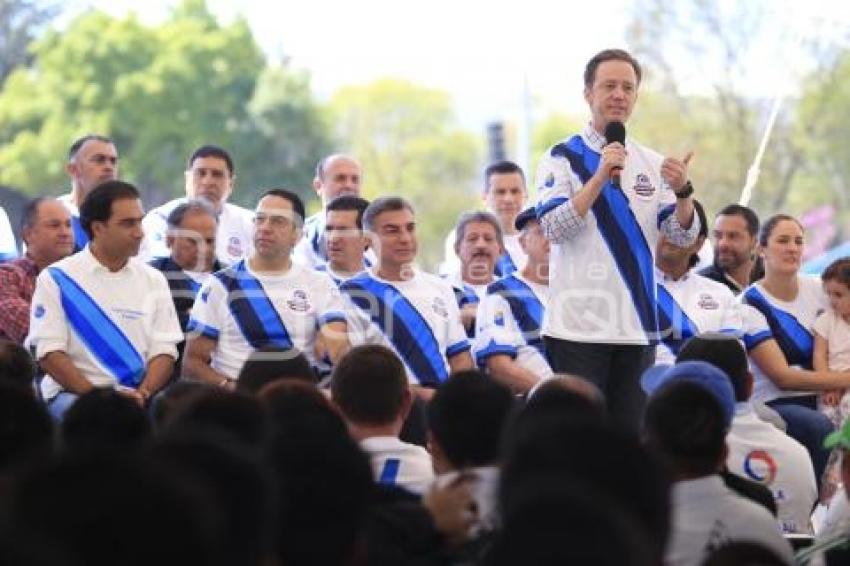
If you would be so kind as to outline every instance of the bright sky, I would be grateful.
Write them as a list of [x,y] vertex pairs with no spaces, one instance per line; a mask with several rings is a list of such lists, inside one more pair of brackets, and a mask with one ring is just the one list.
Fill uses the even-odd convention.
[[[496,0],[430,0],[424,3],[393,0],[313,0],[309,1],[207,0],[213,11],[226,23],[238,13],[245,15],[263,49],[273,58],[288,57],[292,65],[310,70],[315,93],[325,99],[343,84],[361,84],[382,76],[404,77],[424,85],[449,91],[463,126],[481,128],[492,119],[520,120],[525,83],[534,99],[534,113],[541,116],[553,110],[582,114],[581,76],[585,60],[602,48],[625,45],[625,26],[635,2],[631,0],[607,0],[594,2],[530,0],[507,2]],[[840,35],[850,47],[850,9],[844,0],[768,0],[766,35],[758,42],[760,49],[753,54],[741,87],[753,96],[772,96],[777,86],[799,77],[807,65],[796,47],[799,34],[834,43]],[[707,91],[707,80],[720,73],[723,65],[721,57],[714,68],[694,68],[684,47],[671,54],[685,92]],[[106,10],[118,16],[134,9],[145,22],[161,20],[176,0],[111,0]],[[74,0],[71,12],[95,3],[90,0]],[[721,6],[732,6],[735,0],[719,0]]]

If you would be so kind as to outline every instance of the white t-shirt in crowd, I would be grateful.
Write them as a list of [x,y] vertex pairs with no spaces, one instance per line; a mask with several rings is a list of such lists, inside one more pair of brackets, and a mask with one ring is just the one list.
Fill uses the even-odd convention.
[[468,531],[469,537],[474,537],[482,533],[490,532],[499,527],[501,520],[498,505],[498,494],[500,471],[497,466],[482,466],[464,469],[462,472],[454,471],[439,475],[434,482],[433,486],[445,487],[452,484],[462,473],[469,482],[472,497],[476,506],[476,516]]
[[[191,313],[189,329],[217,341],[210,367],[235,380],[246,360],[257,348],[252,343],[262,346],[271,343],[281,343],[281,338],[272,334],[274,328],[265,323],[259,327],[247,327],[247,319],[237,320],[232,309],[235,300],[242,300],[246,297],[256,299],[257,320],[279,320],[283,325],[286,336],[284,341],[301,351],[313,365],[318,365],[314,351],[316,335],[320,326],[329,322],[344,320],[343,305],[337,288],[326,275],[293,263],[288,271],[279,275],[256,274],[248,267],[246,259],[209,277],[201,287]],[[247,289],[243,291],[233,283],[244,279],[260,283],[261,290],[254,293]],[[270,306],[275,312],[267,311]]]
[[808,451],[798,442],[769,423],[761,420],[747,401],[736,404],[736,412],[727,439],[728,452],[727,469],[732,473],[763,485],[772,491],[777,507],[779,523],[784,533],[813,534],[810,518],[818,496],[814,470]]
[[793,562],[792,548],[784,539],[776,521],[766,509],[747,499],[740,497],[725,486],[719,475],[712,475],[702,478],[678,482],[673,485],[671,496],[671,530],[664,562],[666,566],[699,566],[715,550],[731,542],[753,542],[763,545],[774,552],[789,564]]
[[16,242],[7,214],[4,209],[0,206],[0,262],[16,258],[18,254]]
[[379,436],[364,439],[360,441],[360,447],[369,455],[373,470],[374,478],[376,482],[387,485],[395,485],[418,495],[422,495],[434,480],[434,473],[430,454],[422,447],[414,444],[406,443],[396,437],[388,436]]
[[845,371],[850,370],[850,323],[830,309],[826,309],[815,321],[813,331],[828,341],[828,368],[833,371]]

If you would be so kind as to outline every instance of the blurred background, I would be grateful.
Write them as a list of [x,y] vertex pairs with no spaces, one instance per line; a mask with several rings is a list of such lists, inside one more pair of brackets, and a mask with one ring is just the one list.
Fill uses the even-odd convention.
[[183,173],[189,152],[202,143],[220,144],[234,155],[237,179],[232,201],[251,207],[264,188],[285,187],[299,191],[313,212],[320,206],[310,185],[317,159],[332,151],[351,152],[363,162],[366,197],[394,193],[410,197],[419,213],[421,261],[433,268],[442,256],[443,239],[461,211],[481,205],[482,169],[495,157],[516,160],[528,173],[530,198],[537,196],[533,181],[536,161],[547,147],[580,129],[589,118],[582,95],[584,63],[596,52],[609,46],[630,49],[644,66],[644,79],[628,133],[661,153],[680,156],[693,149],[692,180],[710,214],[742,198],[762,216],[781,211],[798,215],[807,227],[807,259],[850,239],[850,7],[838,1],[609,0],[603,3],[495,2],[433,0],[427,3],[364,1],[263,2],[250,0],[112,0],[106,8],[93,2],[0,1],[0,202],[15,223],[18,210],[25,197],[68,192],[68,181],[62,169],[74,138],[92,131],[112,136],[121,155],[121,177],[141,187],[148,207],[184,194]]

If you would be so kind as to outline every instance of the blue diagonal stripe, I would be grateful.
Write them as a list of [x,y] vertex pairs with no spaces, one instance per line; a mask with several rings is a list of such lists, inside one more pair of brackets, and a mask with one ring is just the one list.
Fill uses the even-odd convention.
[[670,349],[673,354],[677,355],[682,345],[690,338],[698,334],[699,329],[665,287],[658,285],[657,293],[658,301],[658,310],[661,341]]
[[752,286],[744,292],[744,302],[759,310],[766,319],[773,335],[784,354],[789,365],[796,365],[808,369],[812,369],[813,337],[807,328],[802,325],[794,315],[771,304],[756,287]]
[[544,309],[542,304],[529,286],[517,277],[510,276],[492,283],[488,288],[488,294],[498,294],[507,302],[527,344],[536,348],[542,353],[544,348],[540,335],[544,313]]

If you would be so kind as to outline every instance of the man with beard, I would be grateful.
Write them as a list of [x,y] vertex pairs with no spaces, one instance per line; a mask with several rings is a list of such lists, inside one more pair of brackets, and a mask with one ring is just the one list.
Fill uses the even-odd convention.
[[730,204],[720,211],[716,218],[712,234],[714,241],[714,264],[700,270],[699,274],[727,286],[736,296],[750,284],[752,273],[757,261],[756,247],[759,228],[759,218],[750,208],[736,204]]
[[47,374],[41,385],[51,415],[58,421],[78,397],[96,387],[113,387],[120,393],[143,405],[168,381],[177,355],[176,345],[183,337],[165,277],[158,271],[135,258],[142,240],[141,222],[144,214],[138,191],[133,185],[119,181],[110,181],[96,186],[80,205],[81,224],[91,241],[83,250],[44,269],[38,277],[32,301],[30,329],[26,344],[35,349],[36,358]]
[[501,227],[497,218],[489,212],[477,211],[462,214],[456,225],[454,250],[460,260],[459,270],[447,278],[454,289],[461,312],[461,318],[468,335],[474,335],[475,318],[477,307],[487,291],[487,287],[495,280],[494,269],[497,261],[504,252],[504,245]]
[[65,205],[71,215],[72,225],[74,234],[75,252],[83,248],[88,243],[89,238],[80,221],[79,207],[88,194],[99,184],[118,178],[118,154],[114,142],[108,137],[97,134],[88,134],[74,141],[69,150],[68,159],[65,169],[71,179],[72,185],[71,192],[57,198]]
[[[233,160],[228,152],[218,146],[206,145],[195,150],[188,160],[188,168],[185,174],[187,197],[203,199],[211,205],[216,213],[218,225],[216,236],[216,256],[223,264],[233,264],[248,255],[253,234],[253,212],[229,202],[228,198],[232,193],[236,177]],[[143,224],[145,238],[140,256],[146,260],[170,256],[170,251],[167,245],[168,221],[169,214],[178,206],[186,202],[187,198],[178,198],[150,211],[145,217]]]

